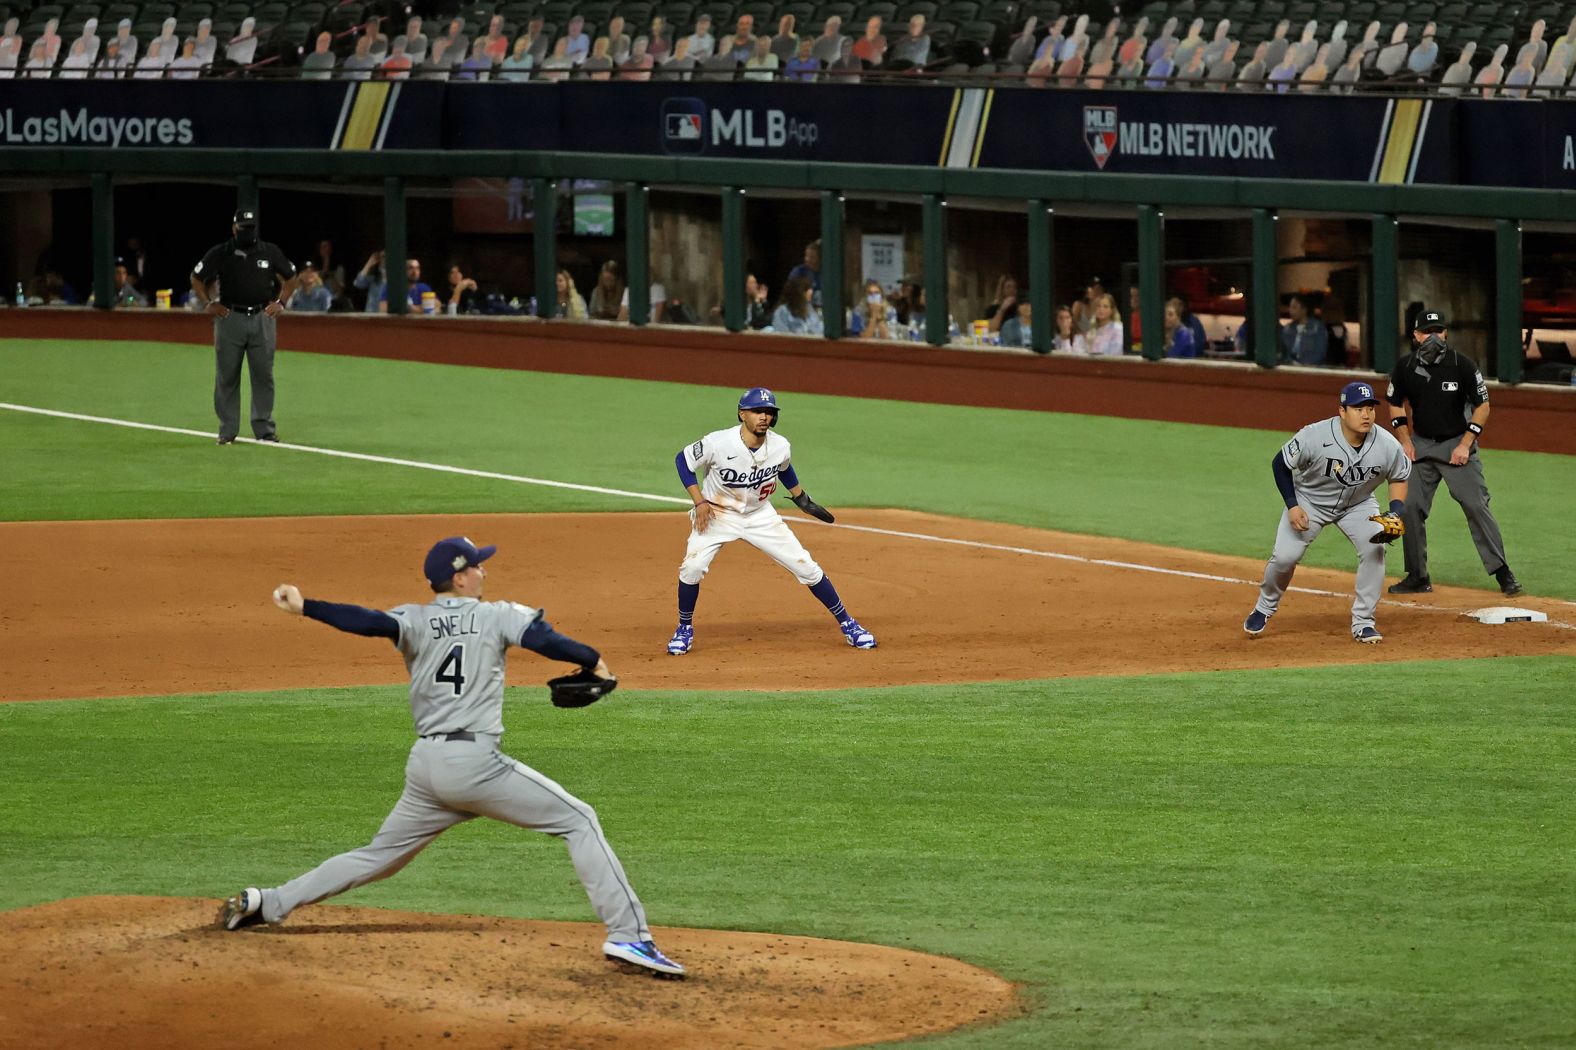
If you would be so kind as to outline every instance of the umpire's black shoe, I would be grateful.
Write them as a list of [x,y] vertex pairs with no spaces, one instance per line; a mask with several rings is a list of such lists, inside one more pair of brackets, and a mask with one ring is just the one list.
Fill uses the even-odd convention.
[[258,437],[257,440],[262,442],[279,443],[279,439],[276,433],[271,433],[269,434]]
[[1408,576],[1387,588],[1390,594],[1404,594],[1429,593],[1433,590],[1431,582],[1428,578],[1420,578]]
[[1503,594],[1507,596],[1514,596],[1522,593],[1523,589],[1508,566],[1503,566],[1494,575]]
[[221,446],[233,444],[237,441],[235,436],[229,436],[227,437],[222,435],[217,438],[216,444]]

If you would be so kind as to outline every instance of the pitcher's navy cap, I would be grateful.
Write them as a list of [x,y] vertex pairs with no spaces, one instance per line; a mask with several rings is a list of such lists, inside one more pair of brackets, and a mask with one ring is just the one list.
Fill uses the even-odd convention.
[[478,565],[496,553],[496,545],[490,545],[479,548],[466,537],[450,537],[438,541],[431,549],[425,558],[424,573],[430,585],[437,586],[446,582],[455,574],[467,568]]
[[1380,400],[1375,394],[1372,384],[1360,381],[1356,381],[1348,384],[1343,388],[1340,397],[1340,406],[1345,407],[1352,407],[1370,403],[1379,404]]
[[1419,315],[1415,324],[1415,329],[1419,331],[1442,331],[1448,328],[1447,322],[1442,314],[1436,311],[1427,311]]

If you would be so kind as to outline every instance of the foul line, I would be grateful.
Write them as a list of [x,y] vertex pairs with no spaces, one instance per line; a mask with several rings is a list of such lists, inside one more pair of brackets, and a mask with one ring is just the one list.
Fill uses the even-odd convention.
[[[322,455],[337,458],[418,469],[443,473],[688,506],[690,499],[505,473],[282,442],[264,442],[241,436],[239,442]],[[828,527],[901,538],[1057,560],[1229,584],[1256,585],[1256,581],[1234,577],[1008,545],[852,524],[833,524]],[[0,402],[0,409],[35,415],[149,431],[199,437],[213,441],[212,432]],[[1381,598],[1381,604],[1459,615],[1460,610]],[[1336,598],[1350,598],[1350,593],[1291,585],[1288,592]],[[828,525],[815,520],[788,519],[790,525]],[[1576,630],[1576,625],[1550,620],[1552,626]]]

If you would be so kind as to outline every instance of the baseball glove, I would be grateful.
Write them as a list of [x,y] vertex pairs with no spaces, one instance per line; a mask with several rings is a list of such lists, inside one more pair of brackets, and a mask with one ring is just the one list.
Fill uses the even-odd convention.
[[553,678],[546,683],[550,690],[551,703],[557,708],[580,708],[590,705],[613,691],[617,684],[617,678],[601,678],[589,670],[583,669],[574,673]]
[[1376,522],[1381,526],[1380,530],[1371,537],[1371,542],[1388,544],[1404,535],[1405,530],[1403,521],[1399,516],[1393,513],[1370,516],[1369,520]]
[[799,494],[791,498],[794,504],[806,513],[828,523],[833,523],[835,519],[832,513],[812,500],[805,491],[801,490]]

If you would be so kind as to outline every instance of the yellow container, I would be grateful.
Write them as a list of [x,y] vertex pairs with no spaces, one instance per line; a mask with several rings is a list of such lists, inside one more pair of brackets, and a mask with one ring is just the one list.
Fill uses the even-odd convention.
[[431,291],[426,291],[421,294],[422,309],[425,314],[433,315],[437,313],[438,305],[438,299],[436,293]]
[[160,289],[156,291],[156,309],[167,310],[171,309],[172,303],[172,289]]
[[985,320],[974,320],[971,324],[971,332],[974,343],[983,343],[989,333],[989,322]]

